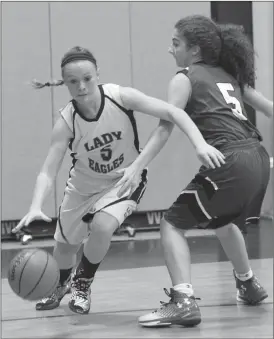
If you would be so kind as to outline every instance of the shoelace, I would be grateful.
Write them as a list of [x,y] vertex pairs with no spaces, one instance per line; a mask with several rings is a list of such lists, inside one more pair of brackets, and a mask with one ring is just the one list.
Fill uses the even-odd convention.
[[[174,302],[173,297],[174,296],[170,293],[168,291],[165,287],[164,289],[163,289],[165,293],[170,299],[168,302],[160,301],[161,307],[160,305],[160,309],[162,309],[166,307],[170,304]],[[155,313],[158,311],[156,310],[151,313]]]
[[[168,302],[160,301],[160,305],[161,303],[160,309],[162,309],[175,302],[174,299],[174,295],[173,297],[172,293],[168,292],[169,291],[165,288],[163,289],[165,293],[170,299]],[[192,299],[196,300],[200,300],[202,299],[193,297]],[[156,310],[151,313],[155,313],[158,311]]]
[[77,291],[73,291],[72,296],[73,299],[87,299],[87,292],[80,291],[76,290]]
[[42,299],[41,302],[44,303],[49,300],[53,300],[57,298],[57,294],[55,293],[53,293],[53,294],[49,296]]
[[75,289],[72,293],[72,297],[86,299],[90,285],[91,282],[89,281],[85,281],[80,278],[73,277],[71,282],[71,286],[74,290]]
[[64,286],[59,286],[61,285],[57,286],[57,288],[55,292],[54,292],[49,296],[42,299],[41,300],[42,303],[44,303],[49,300],[53,300],[57,298],[59,298],[59,293],[60,289]]

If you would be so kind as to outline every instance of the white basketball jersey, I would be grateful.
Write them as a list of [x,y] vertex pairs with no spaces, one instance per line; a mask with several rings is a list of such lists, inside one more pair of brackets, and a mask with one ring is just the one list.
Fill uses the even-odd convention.
[[116,173],[117,170],[129,166],[136,158],[139,154],[139,143],[135,118],[132,111],[125,109],[121,99],[118,85],[112,84],[99,85],[101,96],[101,105],[98,113],[96,119],[85,119],[77,109],[74,100],[70,101],[67,106],[59,111],[73,133],[74,137],[70,143],[71,155],[73,159],[73,165],[70,171],[69,177],[66,190],[75,190],[82,195],[90,195],[103,192],[111,188],[121,175]]

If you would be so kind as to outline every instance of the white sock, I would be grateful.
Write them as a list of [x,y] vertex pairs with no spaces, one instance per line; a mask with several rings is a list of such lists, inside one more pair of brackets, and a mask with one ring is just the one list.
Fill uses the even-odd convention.
[[189,296],[189,297],[194,295],[194,292],[191,284],[185,283],[180,284],[176,285],[172,288],[176,291],[184,293],[188,296]]
[[236,277],[240,280],[243,281],[245,281],[251,278],[252,278],[253,274],[252,270],[250,269],[247,273],[243,274],[239,274],[235,272]]

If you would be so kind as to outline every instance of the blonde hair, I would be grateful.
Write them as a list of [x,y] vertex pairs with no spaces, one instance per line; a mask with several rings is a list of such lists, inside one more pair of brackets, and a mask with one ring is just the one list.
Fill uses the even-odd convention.
[[[91,52],[88,49],[80,47],[81,46],[77,46],[72,48],[63,56],[63,57],[61,61],[61,70],[67,64],[74,61],[81,60],[88,60],[93,63],[97,70],[97,62],[95,58]],[[32,87],[36,89],[40,89],[46,87],[56,86],[60,86],[64,84],[64,80],[52,80],[51,82],[47,82],[43,83],[35,79],[31,82]]]

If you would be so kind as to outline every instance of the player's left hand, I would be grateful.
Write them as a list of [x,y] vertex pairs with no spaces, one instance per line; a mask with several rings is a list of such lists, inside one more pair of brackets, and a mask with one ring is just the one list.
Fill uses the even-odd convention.
[[218,150],[214,147],[208,144],[209,143],[204,143],[202,146],[196,149],[197,155],[200,161],[207,167],[209,167],[214,169],[217,167],[221,167],[224,163],[225,165],[225,156]]
[[137,188],[139,185],[141,179],[141,175],[142,171],[134,166],[129,166],[129,167],[115,171],[118,173],[123,174],[123,177],[116,183],[115,187],[121,186],[120,190],[118,192],[118,197],[120,197],[128,191],[129,191],[128,195],[130,196]]

